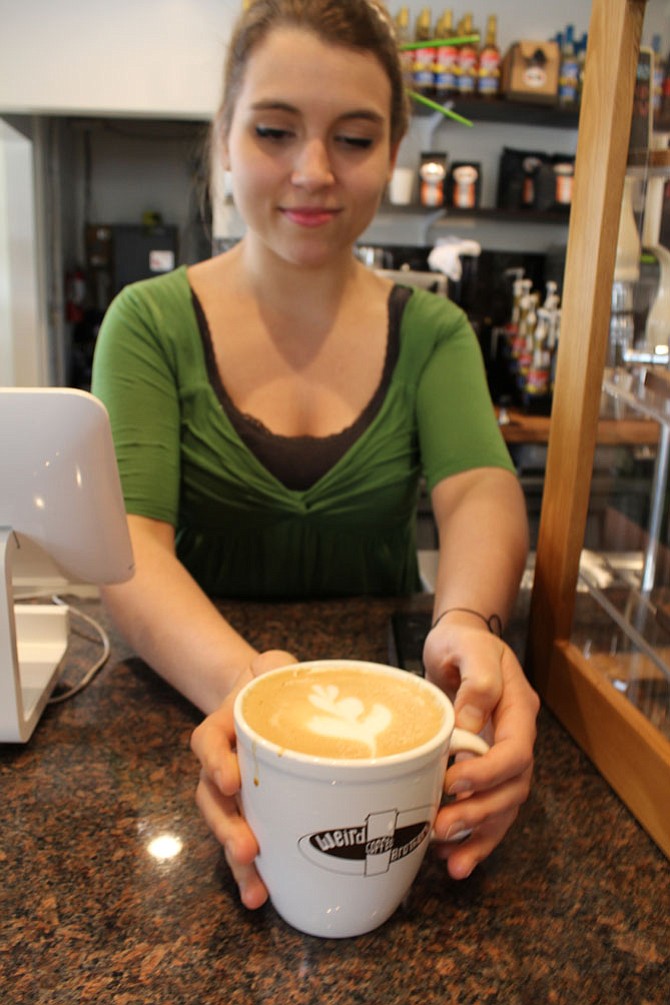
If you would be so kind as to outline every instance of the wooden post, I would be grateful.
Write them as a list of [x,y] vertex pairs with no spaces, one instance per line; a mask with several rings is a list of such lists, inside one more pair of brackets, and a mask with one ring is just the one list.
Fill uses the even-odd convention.
[[563,289],[562,321],[530,618],[527,663],[532,678],[541,695],[546,687],[555,640],[569,639],[572,624],[577,577],[587,515],[604,365],[607,349],[611,300],[619,220],[627,158],[636,72],[645,0],[593,0],[579,128],[574,186]]

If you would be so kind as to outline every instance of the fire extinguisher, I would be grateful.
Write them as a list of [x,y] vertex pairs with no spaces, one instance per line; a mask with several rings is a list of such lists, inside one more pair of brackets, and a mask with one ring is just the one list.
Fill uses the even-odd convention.
[[73,323],[78,323],[84,320],[84,306],[86,295],[86,282],[84,272],[80,267],[73,270],[69,270],[66,274],[65,283],[65,316],[67,321]]

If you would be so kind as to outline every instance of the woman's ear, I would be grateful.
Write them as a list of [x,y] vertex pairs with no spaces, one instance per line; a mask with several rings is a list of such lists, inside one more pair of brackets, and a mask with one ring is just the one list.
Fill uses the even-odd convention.
[[230,170],[230,163],[229,150],[227,140],[225,137],[221,136],[218,142],[218,156],[219,162],[223,170]]
[[210,155],[212,164],[223,170],[229,170],[230,164],[228,137],[221,117],[217,117],[213,123],[210,134]]
[[389,162],[388,175],[387,181],[391,182],[390,181],[394,171],[396,164],[399,150],[400,146],[400,142],[399,142],[391,146]]

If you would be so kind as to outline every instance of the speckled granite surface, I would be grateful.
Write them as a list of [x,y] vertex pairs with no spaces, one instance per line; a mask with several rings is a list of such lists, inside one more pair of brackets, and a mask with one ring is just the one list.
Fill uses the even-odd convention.
[[[561,727],[545,710],[540,716],[534,791],[502,847],[464,883],[451,882],[440,863],[427,857],[408,903],[381,929],[355,940],[331,941],[302,936],[285,925],[269,906],[251,914],[240,906],[221,852],[192,803],[197,770],[187,742],[199,714],[150,673],[113,635],[113,657],[85,693],[47,710],[28,746],[0,745],[0,1000],[3,1005],[267,1005],[426,1005],[430,1003],[525,1005],[568,1002],[583,1005],[666,1005],[670,1000],[670,868],[666,860]],[[386,661],[389,601],[350,601],[301,605],[226,605],[231,620],[257,643],[291,649],[300,657],[354,656]],[[183,850],[171,860],[157,861],[146,849],[152,839],[165,833],[180,839]],[[78,642],[71,659],[86,658],[91,644]],[[90,613],[101,614],[95,602],[80,605]]]

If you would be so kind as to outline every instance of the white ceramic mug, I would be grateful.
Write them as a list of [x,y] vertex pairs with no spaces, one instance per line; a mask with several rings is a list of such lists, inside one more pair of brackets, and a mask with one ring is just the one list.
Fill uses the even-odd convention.
[[[424,858],[441,798],[448,755],[458,752],[485,753],[489,746],[478,736],[454,727],[453,704],[438,687],[400,669],[360,661],[326,660],[275,670],[251,681],[237,696],[234,709],[238,756],[242,781],[241,796],[243,812],[261,847],[255,862],[277,912],[293,927],[311,935],[337,938],[355,936],[372,930],[388,919],[406,896]],[[353,669],[378,678],[386,689],[395,679],[416,689],[422,700],[436,702],[439,709],[434,734],[415,748],[381,756],[338,757],[301,753],[270,740],[248,724],[244,709],[246,697],[269,678],[292,672],[312,675],[318,685],[320,671]],[[354,718],[364,723],[375,717],[367,708]],[[321,711],[316,714],[319,721],[334,719]]]
[[388,193],[390,202],[395,205],[407,205],[411,204],[413,196],[415,179],[415,172],[413,168],[398,167],[393,170],[389,184]]

